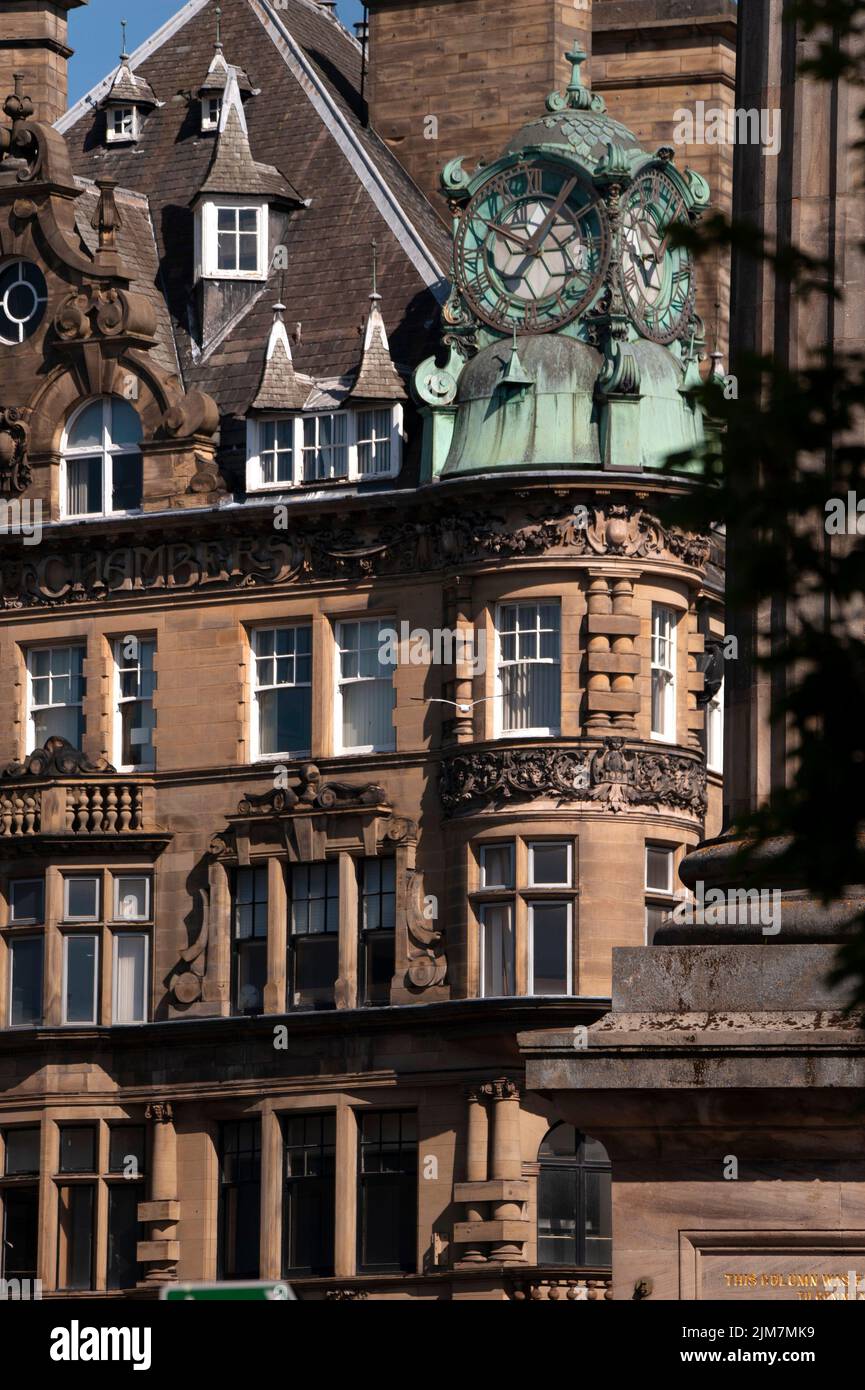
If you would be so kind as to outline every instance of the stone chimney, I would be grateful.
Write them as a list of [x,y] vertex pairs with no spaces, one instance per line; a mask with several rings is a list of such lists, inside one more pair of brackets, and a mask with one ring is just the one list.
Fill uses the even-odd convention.
[[14,90],[14,73],[24,74],[23,92],[33,100],[36,120],[53,123],[67,110],[67,64],[73,50],[67,46],[68,12],[85,4],[89,0],[5,0],[0,7],[0,102]]
[[542,112],[547,93],[567,85],[571,70],[563,54],[577,42],[590,54],[592,0],[438,0],[369,0],[369,72],[366,84],[370,123],[446,217],[444,201],[439,196],[438,173],[449,159],[463,153],[468,168],[474,158],[494,159],[525,120]]

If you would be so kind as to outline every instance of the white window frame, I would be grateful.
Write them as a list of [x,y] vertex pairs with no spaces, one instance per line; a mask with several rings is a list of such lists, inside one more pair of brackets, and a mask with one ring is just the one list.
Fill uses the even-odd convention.
[[[25,876],[11,878],[8,882],[7,895],[9,921],[10,925],[43,925],[45,920],[45,878],[39,876],[23,877]],[[16,917],[13,912],[13,888],[18,884],[35,884],[39,884],[42,889],[42,914],[39,918]]]
[[[127,143],[136,141],[140,132],[140,121],[138,108],[132,104],[123,106],[109,106],[106,110],[106,139],[108,143]],[[130,129],[126,131],[122,129],[122,122],[126,115],[130,117]],[[115,119],[118,115],[121,119],[121,130],[116,130]]]
[[[107,465],[118,457],[141,455],[141,443],[133,445],[117,445],[112,440],[110,427],[112,395],[89,397],[70,416],[63,433],[61,450],[60,487],[61,518],[87,520],[108,516],[138,516],[142,507],[125,510],[112,508],[112,469]],[[102,491],[102,509],[98,512],[70,512],[68,504],[68,462],[83,458],[91,458],[101,455]],[[91,406],[102,401],[102,441],[100,446],[77,446],[71,449],[68,446],[69,435],[79,417]],[[131,408],[136,409],[132,401],[126,401]]]
[[[527,841],[528,877],[528,889],[538,888],[569,889],[573,887],[573,842],[565,839],[548,840],[540,839]],[[534,852],[537,845],[546,848],[565,848],[567,855],[567,881],[550,883],[537,880],[534,876]]]
[[140,647],[143,642],[152,646],[154,658],[156,654],[156,639],[150,636],[138,637],[136,633],[112,640],[113,688],[113,733],[114,763],[119,772],[142,772],[153,771],[156,765],[155,748],[152,742],[149,762],[127,765],[122,760],[123,743],[122,728],[122,708],[124,704],[137,702],[150,704],[152,713],[154,709],[153,695],[146,702],[139,697],[127,697],[122,695],[121,671],[130,669],[136,663],[123,655],[123,648],[129,636],[134,636],[139,644],[139,656],[137,662],[140,672]]
[[[650,731],[652,739],[674,744],[677,740],[676,715],[677,691],[677,628],[679,613],[667,604],[653,603],[651,610],[650,655],[651,672],[650,705]],[[656,683],[661,685],[663,694],[662,715],[663,728],[656,728],[654,718],[654,694]],[[662,625],[665,617],[669,619],[669,636],[664,635]]]
[[[101,899],[103,888],[101,876],[97,874],[63,874],[63,923],[101,923]],[[96,886],[96,901],[95,914],[86,916],[72,916],[69,911],[69,896],[68,885],[72,880],[77,881],[85,880],[95,882]]]
[[707,770],[719,773],[723,772],[724,740],[724,680],[705,706],[706,751]]
[[494,738],[560,737],[561,727],[537,727],[521,729],[505,729],[505,694],[503,672],[507,666],[523,664],[519,660],[505,663],[503,658],[502,635],[502,611],[509,607],[533,607],[537,609],[546,606],[556,607],[559,615],[559,656],[557,661],[539,657],[526,664],[555,665],[559,673],[559,711],[561,720],[562,688],[562,606],[559,595],[541,598],[505,600],[497,603],[495,611],[496,697],[493,702],[494,708]]
[[[573,900],[551,896],[538,898],[528,898],[526,906],[527,912],[527,935],[528,954],[527,997],[552,998],[574,997],[573,976]],[[568,988],[562,995],[535,995],[534,980],[534,911],[536,906],[564,906],[567,911],[567,932],[566,936],[567,952],[566,977]]]
[[[149,872],[134,870],[112,871],[112,923],[122,925],[129,923],[143,923],[152,921],[152,876]],[[120,906],[119,887],[121,879],[133,879],[144,880],[146,886],[145,893],[145,913],[142,917],[128,918],[120,915]]]
[[[248,492],[282,492],[296,488],[311,490],[325,486],[333,486],[395,478],[401,472],[404,417],[402,404],[396,403],[389,407],[391,411],[390,469],[387,473],[361,474],[359,466],[360,415],[366,412],[355,409],[299,413],[289,416],[272,413],[255,418],[247,417],[247,453],[246,486]],[[345,477],[330,480],[324,479],[304,480],[304,420],[347,414],[347,472]],[[263,433],[262,424],[290,418],[293,424],[292,443],[292,476],[290,481],[263,482],[261,459]]]
[[[46,646],[29,646],[26,650],[27,681],[26,716],[27,745],[24,751],[26,753],[36,748],[37,737],[35,723],[35,715],[38,711],[56,709],[81,708],[82,743],[86,729],[86,723],[84,713],[84,696],[80,703],[68,704],[59,704],[55,702],[47,704],[37,704],[34,699],[33,689],[34,675],[32,667],[32,659],[36,652],[47,650],[51,651],[76,649],[82,652],[86,661],[86,644],[79,642],[58,642]],[[86,691],[86,675],[82,674]],[[53,674],[49,679],[53,684]]]
[[[66,1027],[85,1027],[98,1025],[99,991],[101,969],[100,952],[100,932],[64,932],[63,937],[63,959],[62,976],[61,1017],[62,1025]],[[92,1017],[87,1020],[77,1020],[70,1023],[67,1018],[68,950],[68,942],[73,939],[84,939],[90,937],[95,943],[93,977],[93,998]]]
[[[511,841],[492,841],[479,845],[479,867],[480,891],[507,891],[514,892],[516,888],[515,855],[515,843]],[[494,884],[486,882],[486,855],[489,850],[503,850],[508,850],[509,866],[509,877],[510,881],[506,884]]]
[[[218,199],[205,201],[201,206],[199,214],[196,218],[196,260],[198,264],[200,278],[221,280],[266,281],[269,264],[269,210],[267,201],[263,198],[221,195]],[[255,271],[229,270],[221,269],[218,265],[218,213],[220,209],[253,210],[257,215],[257,239],[258,259]]]
[[[249,670],[250,730],[250,753],[252,762],[274,762],[311,757],[311,749],[283,750],[271,753],[262,752],[260,745],[260,709],[257,696],[261,688],[267,690],[285,688],[310,690],[310,702],[312,707],[314,645],[315,641],[315,625],[310,621],[263,623],[250,629],[249,634],[250,651]],[[308,628],[310,632],[310,681],[283,687],[278,685],[259,687],[257,682],[258,660],[256,645],[260,633],[264,632]]]
[[[201,131],[215,131],[219,128],[222,104],[222,96],[208,94],[200,98],[201,112]],[[211,106],[214,102],[217,108],[215,116],[211,115]]]
[[[647,840],[644,846],[644,892],[645,896],[644,913],[644,944],[648,944],[649,909],[659,908],[672,912],[680,898],[675,890],[676,859],[677,847],[663,842]],[[668,874],[668,885],[666,889],[650,886],[648,870],[649,850],[661,852],[667,856]]]
[[[476,910],[479,938],[479,998],[510,998],[517,997],[516,979],[517,961],[516,922],[516,897],[496,899],[492,898],[479,903]],[[485,988],[486,914],[490,909],[502,909],[506,909],[510,922],[511,943],[513,952],[512,966],[513,988],[510,994],[488,995]]]
[[[344,684],[355,684],[381,679],[377,677],[350,677],[343,679],[341,672],[341,656],[343,645],[341,636],[342,628],[347,624],[376,622],[381,628],[398,626],[393,616],[372,616],[368,614],[362,614],[355,617],[348,616],[335,622],[333,630],[334,638],[334,657],[333,742],[335,755],[357,755],[381,752],[393,752],[397,750],[396,726],[391,722],[392,738],[387,747],[377,747],[373,745],[355,746],[346,746],[343,741],[344,710],[342,688]],[[397,668],[395,664],[391,669],[391,685],[393,693],[392,716],[396,709],[396,695],[394,681]]]
[[[112,1024],[120,1026],[139,1026],[149,1021],[150,1005],[150,932],[118,930],[112,933],[112,995],[111,1008]],[[141,938],[144,943],[144,1015],[143,1019],[120,1020],[117,1015],[119,954],[117,947],[119,938]]]
[[15,933],[8,941],[7,957],[8,961],[7,980],[7,995],[5,1013],[5,1026],[11,1029],[17,1029],[41,1026],[30,1023],[12,1023],[12,1007],[14,987],[14,945],[18,942],[38,940],[41,945],[41,965],[40,969],[42,992],[42,1003],[41,1016],[44,1023],[45,983],[45,931]]

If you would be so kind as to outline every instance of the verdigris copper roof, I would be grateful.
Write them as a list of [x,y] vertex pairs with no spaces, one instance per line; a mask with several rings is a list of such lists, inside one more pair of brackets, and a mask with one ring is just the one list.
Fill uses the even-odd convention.
[[564,94],[554,93],[547,100],[548,113],[532,120],[522,127],[507,145],[505,153],[515,153],[527,148],[542,146],[558,146],[577,159],[591,171],[606,154],[608,145],[614,145],[631,157],[646,157],[646,152],[632,131],[607,113],[603,97],[582,85],[579,69],[587,56],[581,49],[573,49],[567,56],[572,64],[572,78]]

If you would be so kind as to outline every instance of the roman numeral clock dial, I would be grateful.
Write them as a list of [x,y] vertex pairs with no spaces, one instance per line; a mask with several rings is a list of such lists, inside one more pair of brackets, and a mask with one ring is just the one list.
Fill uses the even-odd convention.
[[671,231],[677,225],[688,225],[687,208],[675,181],[662,169],[653,169],[637,178],[625,198],[621,218],[621,289],[632,320],[643,336],[662,344],[669,344],[686,330],[693,307],[693,263],[687,248],[671,244]]
[[601,284],[610,259],[611,239],[606,210],[593,191],[572,168],[552,160],[520,161],[486,179],[466,207],[455,240],[455,269],[460,290],[475,315],[490,326],[503,331],[549,332],[571,321],[590,305]]

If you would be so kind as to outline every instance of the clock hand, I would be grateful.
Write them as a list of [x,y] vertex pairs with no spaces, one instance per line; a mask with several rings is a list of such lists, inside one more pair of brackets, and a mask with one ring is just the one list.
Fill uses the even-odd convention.
[[683,205],[680,203],[676,209],[674,214],[667,224],[664,237],[658,252],[658,260],[664,253],[667,246],[670,234],[673,228],[679,221],[678,213],[683,210]]
[[577,179],[575,175],[564,185],[543,222],[528,243],[528,249],[531,254],[535,254],[541,241],[545,238],[558,213],[577,184]]
[[492,230],[505,237],[521,247],[527,249],[529,248],[529,242],[521,236],[517,235],[506,226],[491,221],[487,221],[486,225]]

